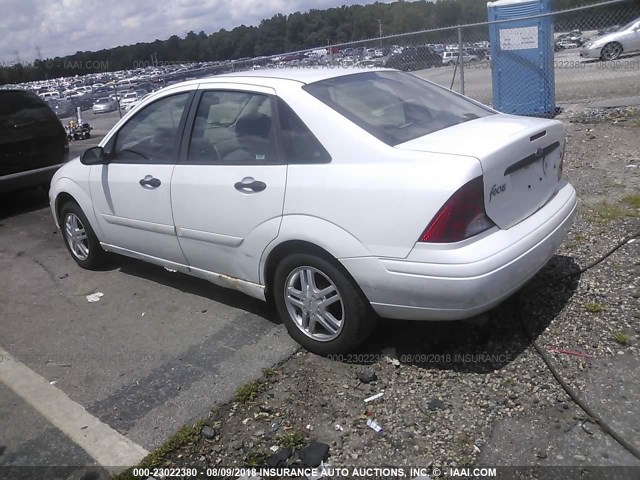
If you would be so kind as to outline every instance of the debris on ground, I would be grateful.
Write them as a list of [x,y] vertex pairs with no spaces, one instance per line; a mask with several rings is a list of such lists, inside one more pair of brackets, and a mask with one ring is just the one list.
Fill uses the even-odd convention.
[[89,303],[94,303],[100,301],[100,299],[105,295],[101,292],[95,292],[95,293],[87,295],[86,298]]

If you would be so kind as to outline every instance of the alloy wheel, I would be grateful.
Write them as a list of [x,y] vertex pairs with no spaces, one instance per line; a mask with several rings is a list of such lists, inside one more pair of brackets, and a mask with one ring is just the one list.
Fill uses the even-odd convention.
[[89,255],[89,242],[85,228],[78,216],[73,213],[67,213],[64,221],[65,237],[71,251],[79,260],[83,261],[87,259]]
[[300,266],[291,271],[286,280],[284,288],[285,304],[289,315],[299,330],[314,340],[322,342],[327,342],[336,338],[343,329],[345,317],[345,308],[343,300],[337,287],[331,279],[319,269],[309,266]]

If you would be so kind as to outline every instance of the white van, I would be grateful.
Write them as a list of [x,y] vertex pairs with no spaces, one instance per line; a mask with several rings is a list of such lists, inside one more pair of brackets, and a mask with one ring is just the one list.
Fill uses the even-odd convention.
[[38,95],[44,100],[53,99],[60,99],[60,95],[59,92],[43,92]]

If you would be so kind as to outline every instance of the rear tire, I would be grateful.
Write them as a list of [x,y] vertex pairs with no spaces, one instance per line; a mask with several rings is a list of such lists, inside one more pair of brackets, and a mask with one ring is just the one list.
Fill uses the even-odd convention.
[[375,326],[376,318],[368,302],[353,281],[337,262],[318,256],[299,253],[285,257],[276,268],[273,281],[272,295],[279,314],[292,338],[308,350],[320,355],[349,352],[365,341]]
[[77,203],[70,201],[63,205],[60,211],[60,224],[65,245],[75,262],[84,269],[93,270],[102,266],[105,262],[107,254],[101,247],[98,239],[84,213]]

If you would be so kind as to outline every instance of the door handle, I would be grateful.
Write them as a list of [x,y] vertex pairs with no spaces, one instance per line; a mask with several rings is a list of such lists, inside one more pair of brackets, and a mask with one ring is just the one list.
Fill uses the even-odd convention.
[[140,185],[144,187],[148,187],[155,188],[159,187],[161,185],[161,181],[158,179],[150,175],[146,175],[144,178],[139,181]]
[[236,182],[234,185],[235,189],[243,193],[247,193],[247,194],[260,192],[266,189],[268,187],[264,182],[255,180],[251,177],[246,177],[240,182]]

